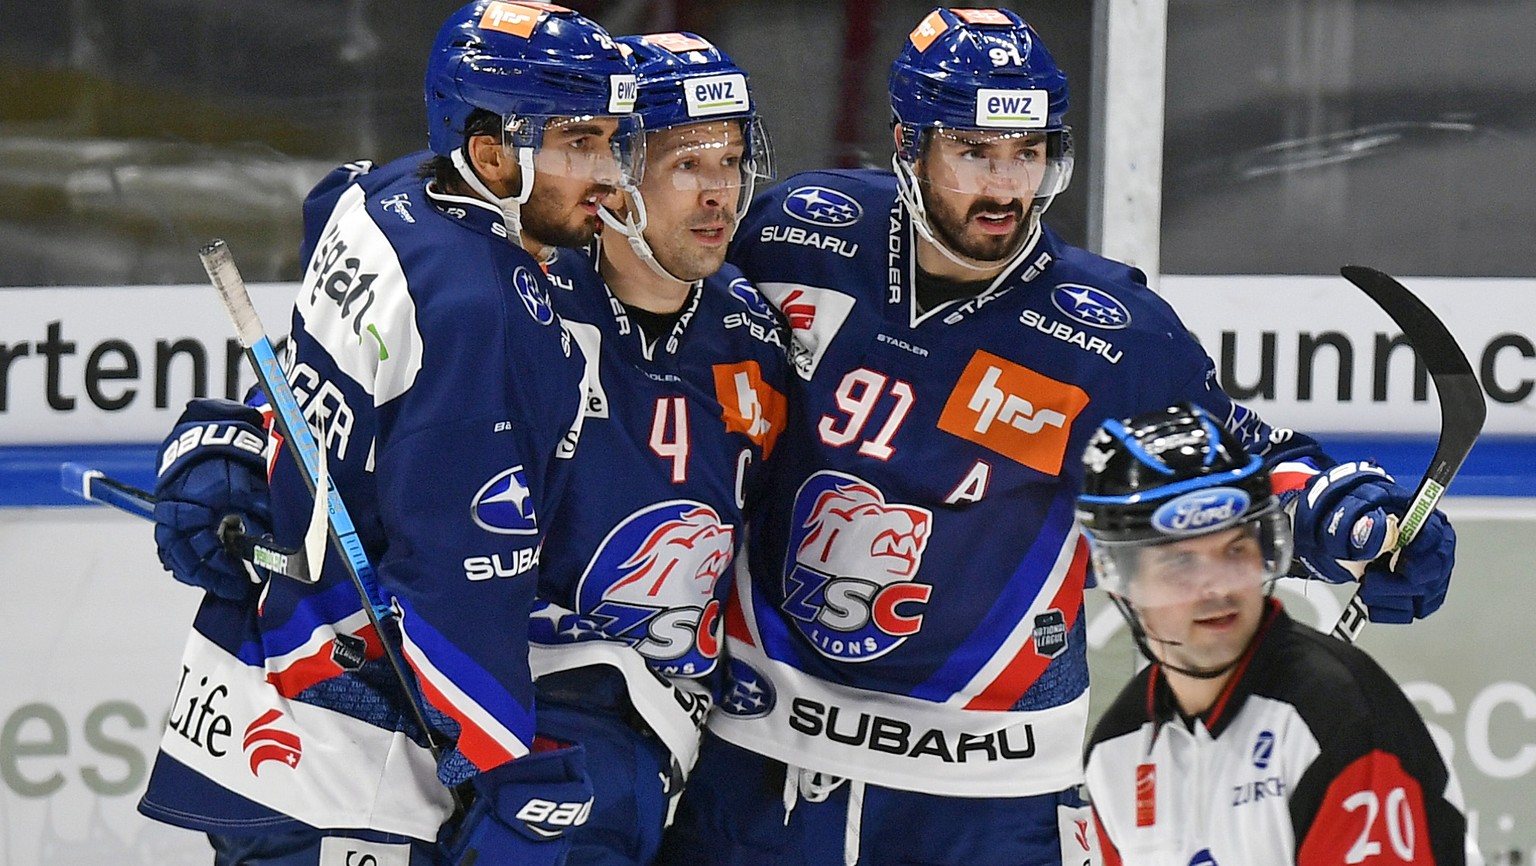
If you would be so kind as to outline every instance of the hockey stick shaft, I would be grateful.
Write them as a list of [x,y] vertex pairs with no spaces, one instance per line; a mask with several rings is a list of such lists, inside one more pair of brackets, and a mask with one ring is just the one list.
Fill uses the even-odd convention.
[[383,600],[378,588],[375,573],[339,492],[322,473],[324,458],[314,435],[302,413],[225,242],[215,239],[199,251],[202,264],[225,306],[241,344],[261,386],[275,410],[274,418],[312,495],[324,495],[330,538],[345,566],[408,703],[415,722],[422,731],[435,758],[441,758],[443,746],[436,730],[429,725],[413,678],[409,674],[399,640],[392,628],[396,614]]
[[[110,506],[126,513],[152,521],[157,500],[153,494],[106,475],[99,470],[73,462],[61,464],[61,487],[86,500]],[[243,523],[236,518],[226,518],[226,522],[220,525],[219,536],[226,549],[232,556],[302,583],[314,583],[304,550],[292,550],[276,545],[269,537],[255,537],[246,533]]]
[[[1358,266],[1343,266],[1341,274],[1375,301],[1395,322],[1433,379],[1441,413],[1441,431],[1428,470],[1418,485],[1405,515],[1398,522],[1395,539],[1388,538],[1387,552],[1393,557],[1411,543],[1439,502],[1478,438],[1486,415],[1486,403],[1480,383],[1462,349],[1441,320],[1422,301],[1393,277],[1374,269]],[[1369,615],[1357,588],[1331,634],[1350,643],[1355,642]]]

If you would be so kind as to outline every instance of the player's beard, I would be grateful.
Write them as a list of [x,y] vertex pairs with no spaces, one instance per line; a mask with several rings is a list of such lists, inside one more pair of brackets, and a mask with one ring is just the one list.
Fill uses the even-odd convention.
[[[591,242],[599,226],[599,217],[581,212],[564,197],[569,194],[552,185],[548,189],[536,184],[528,201],[521,208],[522,227],[525,232],[544,245],[563,248],[580,248]],[[594,196],[599,203],[615,190],[610,185],[593,185],[584,191],[578,201],[585,201]]]
[[[929,222],[941,241],[953,251],[974,260],[982,262],[1000,262],[1017,253],[1024,242],[1030,227],[1026,219],[1027,209],[1022,201],[1015,199],[1005,202],[976,199],[964,215],[959,214],[943,196],[935,195],[930,187],[925,204]],[[973,219],[982,213],[994,213],[1010,212],[1017,218],[1014,230],[1005,235],[986,235],[974,230]]]

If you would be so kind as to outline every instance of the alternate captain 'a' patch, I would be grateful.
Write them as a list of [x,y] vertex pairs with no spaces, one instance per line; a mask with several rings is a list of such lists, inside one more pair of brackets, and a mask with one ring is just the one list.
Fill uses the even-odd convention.
[[1090,401],[1087,393],[1077,386],[1064,383],[984,351],[977,351],[962,373],[945,406],[937,427],[1046,474],[1057,475],[1061,471],[1073,422]]

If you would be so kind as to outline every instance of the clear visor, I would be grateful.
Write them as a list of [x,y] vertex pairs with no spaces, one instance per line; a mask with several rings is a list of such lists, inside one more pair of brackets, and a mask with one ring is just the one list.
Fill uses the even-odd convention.
[[1139,609],[1165,607],[1193,603],[1210,596],[1216,596],[1260,586],[1282,575],[1289,565],[1291,553],[1291,534],[1286,516],[1273,509],[1237,525],[1205,534],[1159,542],[1092,543],[1092,556],[1099,587],[1120,596]]
[[677,191],[687,193],[714,193],[720,200],[720,206],[739,219],[749,205],[757,182],[774,177],[771,147],[760,120],[754,118],[744,123],[737,118],[693,123],[653,131],[647,135],[647,171],[638,188],[642,195]]
[[1037,130],[1001,131],[936,128],[925,130],[917,175],[930,186],[958,194],[991,198],[1028,200],[1053,197],[1066,188],[1071,176],[1072,158],[1070,152],[1051,155],[1047,133]]
[[534,148],[533,167],[537,174],[588,181],[594,184],[618,187],[639,182],[643,174],[645,141],[639,115],[579,116],[514,115],[503,118],[503,145],[509,149]]

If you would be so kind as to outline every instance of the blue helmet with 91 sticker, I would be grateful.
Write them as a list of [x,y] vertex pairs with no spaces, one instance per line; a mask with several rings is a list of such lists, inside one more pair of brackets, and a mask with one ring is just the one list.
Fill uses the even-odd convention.
[[894,120],[904,126],[899,155],[908,162],[916,161],[920,132],[929,128],[1064,131],[1068,101],[1068,81],[1034,30],[1012,11],[997,9],[957,9],[937,8],[914,29],[890,70],[889,89]]
[[[1068,106],[1068,82],[1033,28],[1010,10],[935,8],[909,33],[905,46],[890,68],[889,83],[892,117],[898,132],[893,166],[900,196],[921,236],[958,265],[984,271],[1017,258],[1031,247],[1042,214],[1070,182],[1073,165],[1072,137],[1064,119]],[[959,165],[972,177],[949,188],[969,196],[1005,176],[1028,201],[1025,227],[1012,251],[997,258],[979,258],[946,240],[932,222],[927,195],[933,166],[919,167],[935,135],[941,134],[968,145],[972,140],[1037,147],[1042,136],[1044,159],[1027,163],[1016,160],[975,160]],[[988,167],[979,176],[977,166]]]

